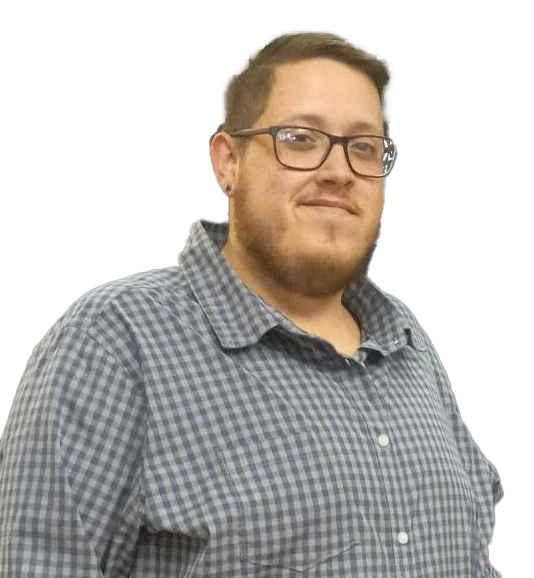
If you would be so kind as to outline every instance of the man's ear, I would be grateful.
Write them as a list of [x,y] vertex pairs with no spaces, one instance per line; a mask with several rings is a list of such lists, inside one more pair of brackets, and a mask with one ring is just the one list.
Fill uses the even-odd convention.
[[210,145],[210,156],[213,170],[220,187],[227,196],[232,196],[239,164],[239,159],[236,145],[233,138],[225,131],[221,131],[214,136]]

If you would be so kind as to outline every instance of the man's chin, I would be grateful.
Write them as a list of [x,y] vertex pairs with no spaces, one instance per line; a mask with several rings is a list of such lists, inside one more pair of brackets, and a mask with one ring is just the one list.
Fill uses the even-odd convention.
[[322,250],[314,253],[306,252],[286,261],[285,266],[278,266],[276,273],[279,282],[288,289],[304,296],[317,298],[331,296],[343,291],[348,284],[359,279],[367,271],[373,250],[369,251],[362,255],[347,259],[346,254],[342,256],[334,252]]

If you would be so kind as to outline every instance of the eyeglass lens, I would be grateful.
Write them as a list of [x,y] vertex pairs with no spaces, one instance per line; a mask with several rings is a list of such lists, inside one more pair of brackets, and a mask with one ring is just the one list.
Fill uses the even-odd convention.
[[[276,146],[278,157],[282,163],[294,168],[310,169],[315,168],[321,163],[329,147],[329,137],[321,133],[308,129],[288,127],[279,130],[276,137]],[[382,176],[389,171],[394,155],[393,147],[390,140],[382,137],[364,136],[349,140],[347,148],[352,169],[365,176]]]

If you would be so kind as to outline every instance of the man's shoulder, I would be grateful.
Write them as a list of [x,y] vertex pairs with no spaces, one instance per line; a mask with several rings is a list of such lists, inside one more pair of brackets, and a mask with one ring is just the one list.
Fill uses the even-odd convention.
[[186,298],[187,288],[179,266],[172,266],[139,272],[124,277],[111,280],[90,289],[75,300],[54,323],[49,332],[56,332],[70,326],[74,326],[93,335],[105,330],[106,326],[116,323],[134,323],[148,313],[147,304],[156,300],[161,302],[168,301],[171,297],[175,303],[180,303],[181,297]]

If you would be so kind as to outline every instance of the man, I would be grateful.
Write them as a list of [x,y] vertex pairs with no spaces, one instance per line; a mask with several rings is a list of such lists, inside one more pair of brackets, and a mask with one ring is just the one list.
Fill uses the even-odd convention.
[[68,576],[73,577],[265,576],[458,578],[500,576],[488,559],[488,545],[495,522],[494,507],[504,494],[497,470],[476,444],[461,417],[448,377],[430,340],[407,306],[375,285],[366,274],[379,234],[386,178],[395,163],[396,149],[383,114],[383,93],[389,77],[385,64],[334,35],[304,33],[280,36],[265,47],[227,87],[225,122],[210,140],[211,159],[218,182],[229,198],[229,223],[195,222],[177,266],[140,273],[96,287],[77,300],[36,345],[20,384],[1,440],[0,501],[0,575],[22,577]]

